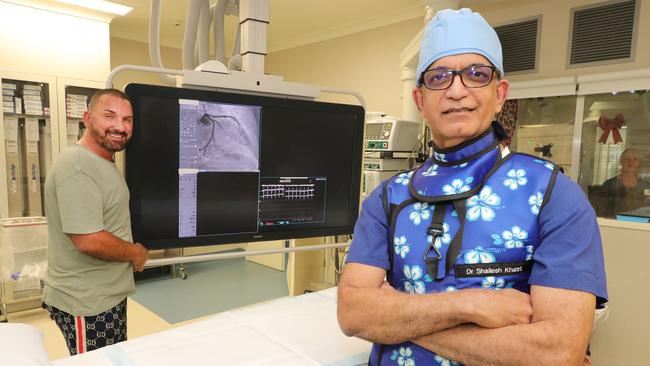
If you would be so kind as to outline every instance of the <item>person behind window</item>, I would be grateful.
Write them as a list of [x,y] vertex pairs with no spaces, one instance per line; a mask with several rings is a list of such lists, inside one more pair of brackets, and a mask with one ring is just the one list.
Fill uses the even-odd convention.
[[641,164],[639,150],[632,148],[627,148],[622,153],[619,160],[621,167],[621,172],[616,176],[605,181],[603,186],[607,193],[608,199],[607,210],[610,215],[614,215],[618,213],[633,210],[641,207],[650,205],[650,182],[639,178],[638,174]]

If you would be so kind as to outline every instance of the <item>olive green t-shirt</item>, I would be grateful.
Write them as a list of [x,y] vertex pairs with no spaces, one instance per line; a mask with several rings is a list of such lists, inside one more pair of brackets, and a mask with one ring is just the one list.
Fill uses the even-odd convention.
[[48,252],[48,268],[43,297],[43,302],[75,316],[90,316],[104,312],[115,306],[125,298],[134,292],[134,280],[131,262],[108,261],[92,257],[79,251],[68,234],[90,234],[105,230],[126,241],[132,241],[129,207],[129,192],[125,182],[114,162],[110,162],[79,145],[74,145],[63,151],[49,171],[45,184],[44,200],[48,226],[49,247]]

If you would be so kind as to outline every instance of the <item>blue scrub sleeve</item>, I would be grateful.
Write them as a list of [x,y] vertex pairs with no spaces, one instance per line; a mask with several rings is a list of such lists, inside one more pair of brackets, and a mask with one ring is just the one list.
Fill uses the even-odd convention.
[[601,305],[606,302],[608,297],[603,253],[601,239],[595,213],[582,190],[577,184],[562,174],[558,174],[550,199],[541,211],[539,219],[540,229],[540,244],[534,255],[534,264],[528,284],[557,288],[576,290],[592,293],[597,297],[597,304]]
[[385,182],[374,189],[371,193],[363,202],[361,211],[355,226],[353,240],[350,247],[346,262],[353,262],[382,268],[387,270],[389,269],[388,238],[388,225],[383,206],[383,186],[387,183]]

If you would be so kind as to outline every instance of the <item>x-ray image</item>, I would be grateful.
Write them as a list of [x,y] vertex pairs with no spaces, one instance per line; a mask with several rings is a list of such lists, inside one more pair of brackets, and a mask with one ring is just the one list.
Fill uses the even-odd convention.
[[260,107],[217,103],[200,101],[197,107],[196,121],[198,169],[202,171],[259,171],[259,141]]

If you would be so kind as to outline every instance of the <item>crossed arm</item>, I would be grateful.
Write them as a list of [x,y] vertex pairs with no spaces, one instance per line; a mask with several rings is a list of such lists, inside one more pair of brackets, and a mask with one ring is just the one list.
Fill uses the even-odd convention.
[[531,295],[510,289],[501,290],[469,289],[454,292],[419,295],[406,294],[392,290],[383,284],[385,269],[354,263],[346,264],[339,286],[338,311],[339,324],[346,335],[359,337],[376,343],[391,344],[411,341],[444,357],[469,365],[580,365],[584,357],[591,329],[595,305],[595,297],[589,293],[537,286],[532,286]]

